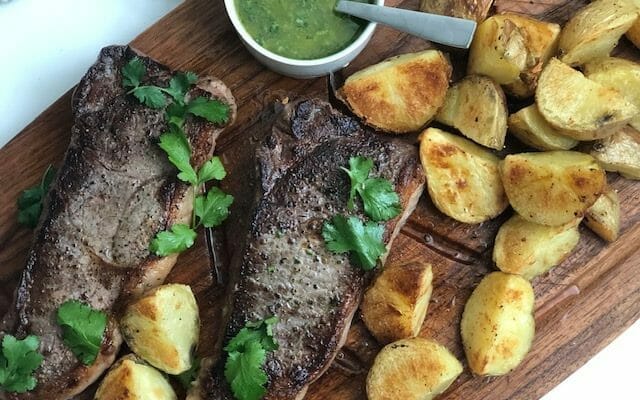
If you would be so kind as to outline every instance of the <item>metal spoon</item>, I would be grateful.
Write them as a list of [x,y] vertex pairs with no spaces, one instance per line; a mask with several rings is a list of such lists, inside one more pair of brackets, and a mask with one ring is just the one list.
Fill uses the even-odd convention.
[[433,42],[459,48],[469,48],[477,25],[475,21],[464,19],[395,8],[344,0],[339,0],[336,6],[336,11],[354,16],[362,19],[387,25],[399,30]]

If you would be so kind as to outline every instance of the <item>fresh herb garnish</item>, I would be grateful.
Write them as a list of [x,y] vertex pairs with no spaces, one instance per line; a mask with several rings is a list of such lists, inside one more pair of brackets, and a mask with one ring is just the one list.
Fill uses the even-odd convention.
[[196,232],[189,225],[183,224],[175,224],[168,230],[159,232],[150,244],[150,251],[159,256],[162,257],[172,254],[180,253],[191,247],[194,243],[197,236]]
[[393,186],[389,180],[381,178],[369,178],[370,171],[373,167],[373,160],[363,157],[351,157],[349,161],[349,169],[341,168],[349,175],[351,182],[351,189],[347,207],[351,210],[355,209],[354,199],[357,193],[362,200],[365,212],[373,221],[385,221],[395,217],[401,212],[400,200],[398,195],[394,190]]
[[22,225],[33,229],[37,224],[42,210],[44,198],[55,175],[55,170],[50,164],[45,171],[39,185],[25,190],[22,192],[17,201],[18,211],[18,222]]
[[349,252],[354,262],[365,270],[370,270],[375,268],[378,259],[385,253],[386,249],[382,240],[384,229],[382,225],[372,222],[363,223],[359,218],[353,216],[347,217],[340,215],[336,215],[329,221],[325,221],[323,228],[322,234],[328,249],[334,253],[345,253]]
[[59,307],[57,313],[57,323],[62,329],[64,343],[83,364],[90,365],[94,363],[100,350],[107,323],[107,316],[104,312],[94,309],[88,305],[76,300],[68,300]]
[[266,374],[262,368],[266,360],[267,352],[275,350],[279,347],[273,336],[273,327],[278,321],[277,317],[273,316],[263,321],[253,322],[248,322],[228,344],[224,349],[227,353],[227,357],[224,374],[227,381],[230,385],[235,398],[239,400],[257,400],[262,398],[266,392],[264,387],[268,379]]
[[189,390],[191,386],[192,382],[196,381],[200,368],[201,362],[200,357],[194,356],[193,361],[190,368],[186,371],[176,376],[176,378],[181,384],[185,390]]
[[43,356],[37,351],[40,343],[39,337],[31,335],[21,340],[16,339],[13,335],[5,335],[2,341],[2,352],[0,355],[0,390],[8,392],[23,393],[34,389],[37,382],[32,373],[42,364]]

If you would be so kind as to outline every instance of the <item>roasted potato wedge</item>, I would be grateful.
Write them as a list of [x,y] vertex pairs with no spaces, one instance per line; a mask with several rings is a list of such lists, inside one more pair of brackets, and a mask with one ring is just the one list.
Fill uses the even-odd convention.
[[605,174],[594,158],[586,154],[572,151],[553,151],[538,153],[525,153],[509,155],[501,162],[500,171],[504,188],[510,203],[516,212],[529,221],[543,225],[556,226],[567,224],[583,216],[585,211],[592,206],[605,189],[606,179]]
[[172,387],[162,374],[152,367],[147,365],[132,354],[123,357],[112,366],[102,381],[96,392],[94,399],[97,400],[176,400],[177,396]]
[[539,75],[544,65],[556,51],[560,29],[559,25],[540,21],[527,17],[514,14],[500,14],[491,17],[478,26],[469,52],[468,73],[473,74],[479,74],[491,77],[498,83],[504,86],[507,92],[518,97],[529,97],[533,95]]
[[515,113],[510,115],[508,119],[508,128],[511,133],[524,143],[538,150],[569,150],[577,145],[579,141],[563,135],[548,123],[540,113],[534,104],[520,110]]
[[444,15],[467,19],[471,19],[477,22],[482,22],[486,18],[493,3],[493,0],[421,0],[420,6],[420,10],[426,12],[435,14]]
[[430,400],[446,390],[461,373],[463,369],[461,363],[444,347],[430,340],[422,338],[412,338],[400,340],[385,346],[376,357],[367,377],[366,388],[368,400]]
[[517,275],[500,272],[493,272],[485,277],[475,289],[466,303],[461,322],[461,331],[463,344],[470,368],[475,374],[494,376],[506,374],[520,364],[530,349],[535,334],[535,323],[533,315],[534,305],[534,294],[531,284],[525,279]]
[[159,287],[128,305],[120,322],[120,327],[124,338],[129,347],[139,356],[150,364],[159,369],[170,374],[179,374],[189,369],[191,365],[193,352],[198,342],[199,334],[199,314],[195,298],[189,286],[178,284],[168,284]]
[[560,61],[573,66],[580,65],[595,59],[608,56],[617,44],[620,38],[634,23],[638,15],[638,10],[631,0],[596,0],[577,12],[567,23],[563,28],[560,35],[559,44]]
[[602,85],[587,78],[581,73],[556,59],[552,59],[542,71],[536,91],[536,103],[540,112],[549,123],[566,135],[578,140],[594,140],[608,136],[617,129],[625,125],[638,115],[639,109],[629,102],[616,90]]
[[446,132],[436,128],[429,128],[422,133],[420,141],[420,155],[423,168],[427,178],[427,186],[430,197],[437,208],[445,214],[459,221],[467,223],[479,223],[495,217],[504,211],[509,206],[499,174],[499,159],[489,151],[466,139]]
[[508,113],[505,96],[500,86],[488,77],[477,75],[470,75],[455,84],[449,89],[443,106],[435,117],[437,121],[456,128],[465,136],[482,145],[499,150],[503,148],[507,127],[507,117]]
[[[586,77],[601,84],[601,85],[615,89],[623,95],[625,99],[640,109],[640,65],[631,61],[619,58],[607,57],[609,58],[598,59],[585,64],[584,69]],[[640,129],[640,115],[637,115],[628,123],[637,130]]]
[[383,271],[375,280],[372,286],[366,290],[361,306],[362,318],[369,330],[380,343],[387,343],[401,339],[417,336],[425,318],[432,289],[432,272],[431,265],[418,262],[411,262],[406,264],[386,265]]
[[422,52],[400,55],[364,69],[350,76],[337,94],[347,105],[350,109],[366,123],[376,128],[395,133],[404,133],[418,130],[431,121],[444,101],[452,71],[451,63],[440,51],[428,50]]
[[516,214],[501,226],[496,237],[493,252],[493,260],[501,271],[522,276],[529,280],[544,273],[564,260],[576,246],[580,237],[577,225],[574,221],[564,226],[547,226],[534,223],[527,220]]
[[640,18],[638,18],[628,31],[626,33],[627,38],[638,48],[640,48]]
[[609,242],[613,242],[618,238],[620,227],[620,203],[616,190],[609,189],[600,196],[593,206],[588,209],[585,215],[584,221],[587,226],[599,236],[603,239]]
[[595,142],[591,146],[590,153],[606,171],[618,172],[625,177],[631,179],[640,179],[640,132],[627,125],[609,137]]

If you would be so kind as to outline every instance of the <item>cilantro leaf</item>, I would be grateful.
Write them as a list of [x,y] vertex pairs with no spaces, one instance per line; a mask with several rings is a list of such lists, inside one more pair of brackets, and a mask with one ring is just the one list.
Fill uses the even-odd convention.
[[179,253],[193,246],[195,239],[197,235],[195,231],[186,224],[174,224],[170,230],[159,232],[150,244],[150,251],[155,254],[162,257],[172,254]]
[[169,87],[164,89],[163,91],[168,94],[179,104],[184,104],[184,98],[191,85],[192,85],[196,82],[198,78],[196,74],[192,72],[180,72],[173,76],[170,81]]
[[322,235],[329,250],[335,253],[343,253],[350,252],[353,261],[365,270],[370,270],[375,268],[378,259],[385,253],[386,249],[382,241],[382,237],[384,229],[382,225],[371,222],[365,224],[358,218],[353,216],[348,218],[341,215],[335,215],[330,222],[326,220],[323,227]]
[[40,341],[38,337],[32,335],[28,336],[22,340],[18,340],[14,336],[6,335],[2,341],[2,352],[0,355],[0,389],[8,392],[23,393],[34,389],[37,382],[32,373],[42,364],[43,357],[38,351]]
[[230,110],[229,105],[218,100],[210,100],[201,96],[192,100],[187,106],[187,112],[200,117],[204,118],[208,121],[214,123],[225,123],[228,121]]
[[197,185],[198,179],[195,171],[190,163],[191,149],[187,139],[182,131],[177,129],[173,129],[168,132],[161,135],[159,146],[167,153],[169,160],[179,171],[178,178],[193,185]]
[[55,176],[55,170],[50,164],[45,171],[39,185],[25,190],[21,194],[18,198],[17,202],[18,210],[18,221],[21,225],[33,228],[37,225],[42,209],[44,198],[52,181]]
[[142,103],[151,108],[158,109],[164,107],[166,104],[166,99],[160,87],[152,86],[137,86],[131,90],[131,93]]
[[202,184],[214,179],[220,181],[226,177],[226,171],[219,157],[215,156],[217,157],[213,157],[208,161],[199,169],[198,174],[198,184]]
[[182,104],[174,103],[170,103],[167,107],[165,111],[165,117],[169,125],[174,127],[172,129],[178,129],[182,130],[184,123],[184,119],[186,111],[186,106]]
[[94,363],[99,352],[107,323],[107,316],[104,312],[94,309],[88,305],[77,300],[68,300],[59,307],[57,313],[57,323],[62,328],[63,334],[63,340],[65,344],[83,364],[90,365]]
[[188,370],[176,376],[176,378],[181,384],[185,390],[190,389],[191,385],[196,379],[198,375],[200,368],[201,361],[199,357],[194,356],[191,366]]
[[355,207],[354,200],[358,186],[360,185],[368,178],[370,171],[373,167],[373,160],[362,157],[351,157],[349,161],[349,169],[342,167],[340,168],[343,170],[349,175],[351,183],[350,195],[348,201],[348,208],[352,211]]
[[198,225],[202,224],[204,227],[211,228],[219,225],[226,219],[229,214],[228,207],[233,203],[234,197],[225,193],[217,187],[213,187],[207,192],[206,197],[202,195],[197,196],[195,200],[195,214],[199,219]]
[[138,57],[133,57],[122,69],[122,74],[123,76],[122,83],[125,88],[130,87],[136,87],[140,85],[142,79],[146,73],[146,68],[142,60]]

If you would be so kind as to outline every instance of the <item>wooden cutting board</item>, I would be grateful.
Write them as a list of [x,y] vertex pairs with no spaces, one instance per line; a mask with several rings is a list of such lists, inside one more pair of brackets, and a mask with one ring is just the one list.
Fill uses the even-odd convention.
[[[618,190],[622,205],[622,233],[617,242],[607,245],[588,230],[581,227],[582,238],[575,252],[561,265],[534,281],[536,297],[536,336],[532,351],[518,368],[506,377],[488,379],[474,377],[466,370],[441,399],[536,399],[545,394],[604,347],[640,316],[640,250],[636,242],[640,232],[640,184],[609,173],[610,184]],[[297,94],[328,98],[327,81],[323,79],[300,81],[279,76],[257,63],[241,45],[227,18],[221,1],[188,0],[133,41],[133,46],[173,68],[193,70],[202,75],[210,74],[221,78],[231,87],[239,106],[238,121],[220,139],[217,150],[233,169],[233,160],[240,157],[264,106],[278,99]],[[434,292],[421,335],[440,341],[464,361],[459,332],[460,316],[466,299],[482,277],[493,269],[490,256],[494,234],[508,215],[480,225],[462,225],[440,214],[425,195],[394,246],[389,263],[416,258],[432,263],[434,270]],[[51,106],[0,151],[0,260],[0,315],[6,310],[25,260],[32,232],[17,225],[15,201],[21,191],[36,183],[48,164],[59,164],[68,143],[71,124],[70,91]],[[379,347],[357,318],[350,333],[347,345],[327,373],[311,387],[306,399],[365,399],[364,384],[368,368]],[[203,234],[198,245],[181,256],[169,280],[190,283],[196,291],[203,316],[202,353],[208,355],[219,333],[220,303],[223,287],[217,284],[211,270]],[[385,28],[379,28],[371,43],[344,73],[348,73],[393,55],[428,48],[429,44]],[[495,9],[516,11],[562,22],[586,1],[545,0],[541,2],[498,0]],[[454,51],[450,54],[459,76],[464,70],[464,52]],[[417,10],[418,0],[389,0],[388,5]],[[624,40],[621,45],[626,55],[638,56]]]

